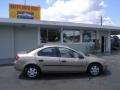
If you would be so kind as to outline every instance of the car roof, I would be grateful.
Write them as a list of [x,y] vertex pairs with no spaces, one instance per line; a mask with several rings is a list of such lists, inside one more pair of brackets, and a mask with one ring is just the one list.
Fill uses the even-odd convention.
[[49,44],[51,45],[45,44],[47,45],[43,45],[43,47],[63,47],[70,48],[68,46],[64,45],[59,45]]
[[44,48],[51,47],[61,47],[70,48],[67,46],[63,45],[59,45],[49,44],[51,45],[46,44],[45,45],[41,45],[39,46],[35,49],[30,52],[31,53],[39,50]]
[[59,44],[53,45],[55,44],[51,44],[47,45],[49,44],[43,44],[45,45],[41,45],[36,49],[30,52],[31,53],[35,52],[41,49],[43,49],[49,47],[61,47],[68,48],[79,53],[80,53],[85,56],[82,52],[78,52],[77,50],[73,49],[68,46],[64,45],[59,45],[61,44],[57,45]]

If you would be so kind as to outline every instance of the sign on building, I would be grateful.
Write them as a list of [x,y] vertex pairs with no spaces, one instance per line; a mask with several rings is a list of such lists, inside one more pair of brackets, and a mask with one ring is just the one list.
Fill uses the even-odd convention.
[[9,17],[13,19],[31,19],[40,20],[40,7],[34,6],[23,5],[15,4],[9,4]]

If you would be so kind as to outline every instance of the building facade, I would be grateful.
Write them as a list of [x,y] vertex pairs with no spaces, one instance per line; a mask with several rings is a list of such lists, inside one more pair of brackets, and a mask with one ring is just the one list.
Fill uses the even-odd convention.
[[116,34],[120,33],[120,27],[108,26],[104,26],[88,24],[75,23],[65,22],[46,21],[29,20],[23,19],[11,19],[1,18],[0,21],[0,60],[5,59],[11,59],[15,58],[16,54],[21,51],[27,51],[38,47],[43,44],[60,44],[67,45],[79,51],[81,51],[85,53],[90,51],[95,50],[98,52],[111,52],[111,35],[118,35]]

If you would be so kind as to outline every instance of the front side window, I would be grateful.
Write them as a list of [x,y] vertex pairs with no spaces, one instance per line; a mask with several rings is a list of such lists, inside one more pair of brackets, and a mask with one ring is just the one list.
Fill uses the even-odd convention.
[[63,33],[63,41],[64,43],[75,42],[80,42],[80,31],[74,30],[64,30]]
[[57,56],[56,48],[51,48],[53,47],[49,48],[46,48],[42,50],[41,49],[38,53],[38,56],[42,56],[55,57]]
[[74,51],[70,49],[66,48],[59,48],[60,56],[66,58],[79,58],[80,55]]
[[41,39],[42,44],[43,43],[52,42],[60,42],[60,30],[56,29],[42,28],[41,29],[40,33]]

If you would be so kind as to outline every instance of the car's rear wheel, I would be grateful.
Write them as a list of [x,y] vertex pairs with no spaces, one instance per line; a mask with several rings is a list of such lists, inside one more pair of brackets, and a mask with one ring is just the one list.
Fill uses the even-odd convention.
[[93,76],[97,76],[101,74],[102,72],[102,66],[99,64],[93,64],[89,65],[89,66],[87,71],[89,75]]
[[39,77],[40,75],[40,70],[38,66],[31,65],[30,67],[30,65],[26,67],[25,70],[25,74],[27,78],[35,79]]

